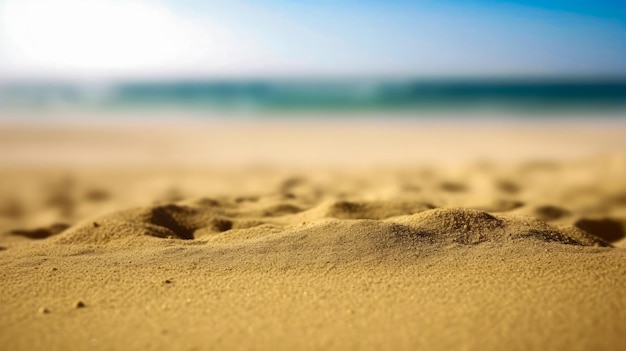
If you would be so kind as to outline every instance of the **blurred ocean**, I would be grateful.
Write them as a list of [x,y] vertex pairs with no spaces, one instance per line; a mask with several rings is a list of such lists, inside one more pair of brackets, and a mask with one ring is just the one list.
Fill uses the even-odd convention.
[[396,111],[422,112],[467,112],[500,111],[536,113],[555,112],[606,112],[626,111],[626,79],[600,80],[464,79],[374,80],[359,79],[317,80],[264,80],[125,82],[110,84],[43,83],[19,82],[0,84],[0,110],[36,110],[79,109],[116,112],[128,110],[159,109],[233,111],[284,112],[301,111],[326,112]]

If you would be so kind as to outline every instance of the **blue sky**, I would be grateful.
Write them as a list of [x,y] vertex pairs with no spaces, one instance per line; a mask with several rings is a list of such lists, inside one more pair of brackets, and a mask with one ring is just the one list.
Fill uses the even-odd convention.
[[0,77],[33,77],[48,76],[92,79],[117,77],[306,76],[380,75],[395,76],[607,75],[626,75],[626,6],[614,1],[549,0],[545,1],[416,1],[320,0],[316,1],[258,0],[201,1],[197,0],[0,0]]

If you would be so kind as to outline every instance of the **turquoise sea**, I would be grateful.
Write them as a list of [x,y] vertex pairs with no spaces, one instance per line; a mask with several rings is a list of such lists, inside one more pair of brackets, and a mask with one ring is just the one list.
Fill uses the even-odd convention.
[[282,79],[266,80],[192,80],[170,81],[127,81],[107,84],[101,83],[19,82],[0,83],[0,108],[4,110],[43,110],[64,108],[106,111],[143,110],[168,108],[186,110],[285,112],[299,111],[332,112],[391,111],[425,112],[486,111],[535,112],[571,112],[626,111],[626,79],[402,79]]

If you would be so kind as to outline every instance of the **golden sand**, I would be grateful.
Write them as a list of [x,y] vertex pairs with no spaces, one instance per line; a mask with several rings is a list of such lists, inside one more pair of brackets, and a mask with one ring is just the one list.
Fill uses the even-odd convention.
[[624,126],[546,125],[460,126],[395,124],[283,125],[209,125],[143,130],[138,126],[2,126],[0,179],[0,345],[7,350],[132,349],[373,349],[486,350],[490,349],[615,350],[623,348],[626,331],[626,144]]

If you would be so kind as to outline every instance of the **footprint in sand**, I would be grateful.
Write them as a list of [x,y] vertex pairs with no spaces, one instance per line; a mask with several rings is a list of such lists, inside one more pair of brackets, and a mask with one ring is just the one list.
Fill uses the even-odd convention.
[[534,216],[542,220],[547,221],[551,221],[559,219],[570,214],[568,210],[556,206],[550,205],[543,205],[535,208],[533,211]]
[[58,234],[69,228],[69,225],[60,223],[57,223],[50,226],[33,229],[16,229],[9,232],[12,235],[23,236],[32,239],[44,239]]
[[626,235],[626,220],[621,220],[610,218],[595,219],[581,218],[575,222],[575,226],[583,230],[600,238],[609,243],[614,243],[623,239]]

